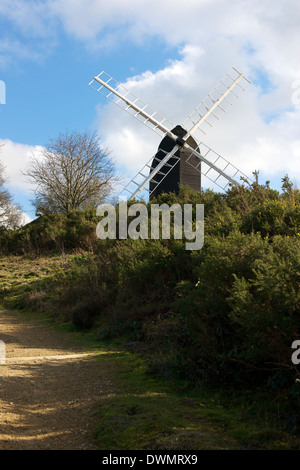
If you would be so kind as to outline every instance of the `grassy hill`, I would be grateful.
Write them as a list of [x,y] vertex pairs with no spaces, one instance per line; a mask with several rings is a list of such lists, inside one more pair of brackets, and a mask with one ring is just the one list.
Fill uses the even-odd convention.
[[148,374],[165,379],[175,378],[189,388],[205,387],[233,396],[236,403],[245,400],[252,403],[257,414],[267,410],[282,430],[292,433],[298,432],[300,403],[299,367],[291,362],[293,340],[300,339],[300,192],[289,188],[281,193],[256,183],[250,187],[232,188],[225,195],[208,191],[201,193],[182,187],[179,195],[170,194],[161,195],[156,203],[205,204],[205,237],[203,249],[196,251],[186,251],[184,240],[97,240],[95,229],[98,219],[93,211],[76,213],[65,216],[57,214],[45,216],[14,232],[4,232],[1,237],[2,256],[0,262],[0,302],[7,307],[49,315],[55,321],[69,324],[78,329],[92,332],[102,341],[117,342],[143,359]]

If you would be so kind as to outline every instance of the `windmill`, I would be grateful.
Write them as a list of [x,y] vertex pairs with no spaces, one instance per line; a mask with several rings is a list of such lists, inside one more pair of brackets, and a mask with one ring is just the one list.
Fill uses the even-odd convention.
[[212,127],[214,122],[222,116],[232,104],[232,100],[239,98],[238,92],[245,91],[244,86],[250,83],[244,75],[233,68],[231,74],[227,74],[210,92],[204,100],[196,107],[183,124],[176,126],[150,106],[144,102],[112,77],[103,71],[90,82],[89,86],[126,111],[143,124],[150,128],[162,138],[158,151],[126,186],[123,191],[129,200],[136,198],[147,191],[150,199],[166,188],[176,189],[179,183],[188,184],[196,189],[201,189],[201,176],[205,177],[225,191],[228,185],[241,185],[240,180],[251,181],[247,176],[223,157],[202,142],[201,137],[206,134],[207,128]]

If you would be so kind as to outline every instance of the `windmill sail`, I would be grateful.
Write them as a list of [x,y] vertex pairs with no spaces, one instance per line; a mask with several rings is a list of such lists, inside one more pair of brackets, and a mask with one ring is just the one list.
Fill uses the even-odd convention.
[[201,172],[201,175],[209,179],[213,183],[223,190],[226,190],[229,184],[235,185],[239,185],[242,180],[251,183],[251,179],[245,174],[223,157],[205,144],[202,142],[198,144],[199,153],[202,155],[200,161],[195,161],[195,155],[191,151],[187,159],[187,163],[193,167],[195,171]]
[[[129,199],[133,199],[150,185],[150,196],[180,162],[180,149],[184,148],[185,154],[185,160],[192,168],[205,176],[222,189],[226,188],[228,184],[239,185],[241,177],[250,179],[223,157],[215,152],[207,146],[197,137],[197,133],[206,134],[206,127],[212,127],[214,121],[219,119],[232,104],[232,98],[239,98],[238,91],[244,91],[243,83],[250,83],[245,76],[233,68],[233,77],[228,74],[219,82],[182,125],[183,129],[192,128],[182,138],[172,132],[173,124],[158,112],[138,98],[121,84],[103,71],[91,81],[89,85],[108,99],[119,106],[145,125],[164,138],[167,136],[175,142],[172,150],[156,154],[128,184],[124,189]],[[189,140],[192,136],[196,145],[189,145]]]
[[186,129],[191,129],[189,133],[192,133],[194,138],[201,139],[213,125],[218,120],[223,116],[233,103],[238,98],[241,91],[245,91],[245,86],[250,83],[248,79],[234,68],[231,74],[226,74],[224,78],[209,92],[207,96],[193,111],[181,126]]
[[171,130],[174,126],[167,118],[163,116],[153,108],[144,102],[112,77],[103,71],[97,76],[96,75],[88,85],[127,112],[136,119],[148,127],[162,137]]

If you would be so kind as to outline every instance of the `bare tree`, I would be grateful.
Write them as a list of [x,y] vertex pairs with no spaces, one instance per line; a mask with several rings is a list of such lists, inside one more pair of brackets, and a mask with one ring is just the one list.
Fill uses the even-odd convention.
[[104,201],[112,191],[113,185],[118,179],[116,175],[115,167],[107,151],[100,148],[100,140],[95,133],[91,134],[87,132],[60,133],[58,138],[50,140],[49,144],[33,157],[32,161],[25,173],[36,186],[35,195],[33,202],[38,214],[49,212],[57,212],[68,213],[74,210],[88,209],[95,207]]
[[[21,225],[22,221],[22,216],[20,207],[12,201],[12,197],[8,191],[5,187],[7,180],[4,175],[5,169],[4,165],[0,161],[0,230],[5,229],[16,229]],[[4,145],[0,145],[0,151]]]

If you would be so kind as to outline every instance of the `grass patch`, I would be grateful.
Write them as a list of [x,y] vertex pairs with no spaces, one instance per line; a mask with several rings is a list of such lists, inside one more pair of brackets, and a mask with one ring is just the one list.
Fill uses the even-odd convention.
[[0,257],[0,301],[3,306],[10,309],[22,309],[26,308],[38,311],[44,311],[51,308],[51,301],[55,296],[60,286],[60,279],[63,274],[68,268],[75,255],[54,255],[52,256],[4,256]]
[[131,353],[124,352],[111,356],[102,356],[100,361],[105,361],[113,372],[117,386],[117,391],[106,399],[99,409],[99,424],[95,432],[100,450],[227,450],[250,449],[274,449],[297,448],[297,443],[290,435],[269,427],[269,423],[264,420],[255,419],[247,417],[247,410],[239,407],[225,407],[222,403],[221,394],[197,389],[186,393],[181,391],[182,384],[178,381],[166,380],[158,380],[148,374],[142,359]]

